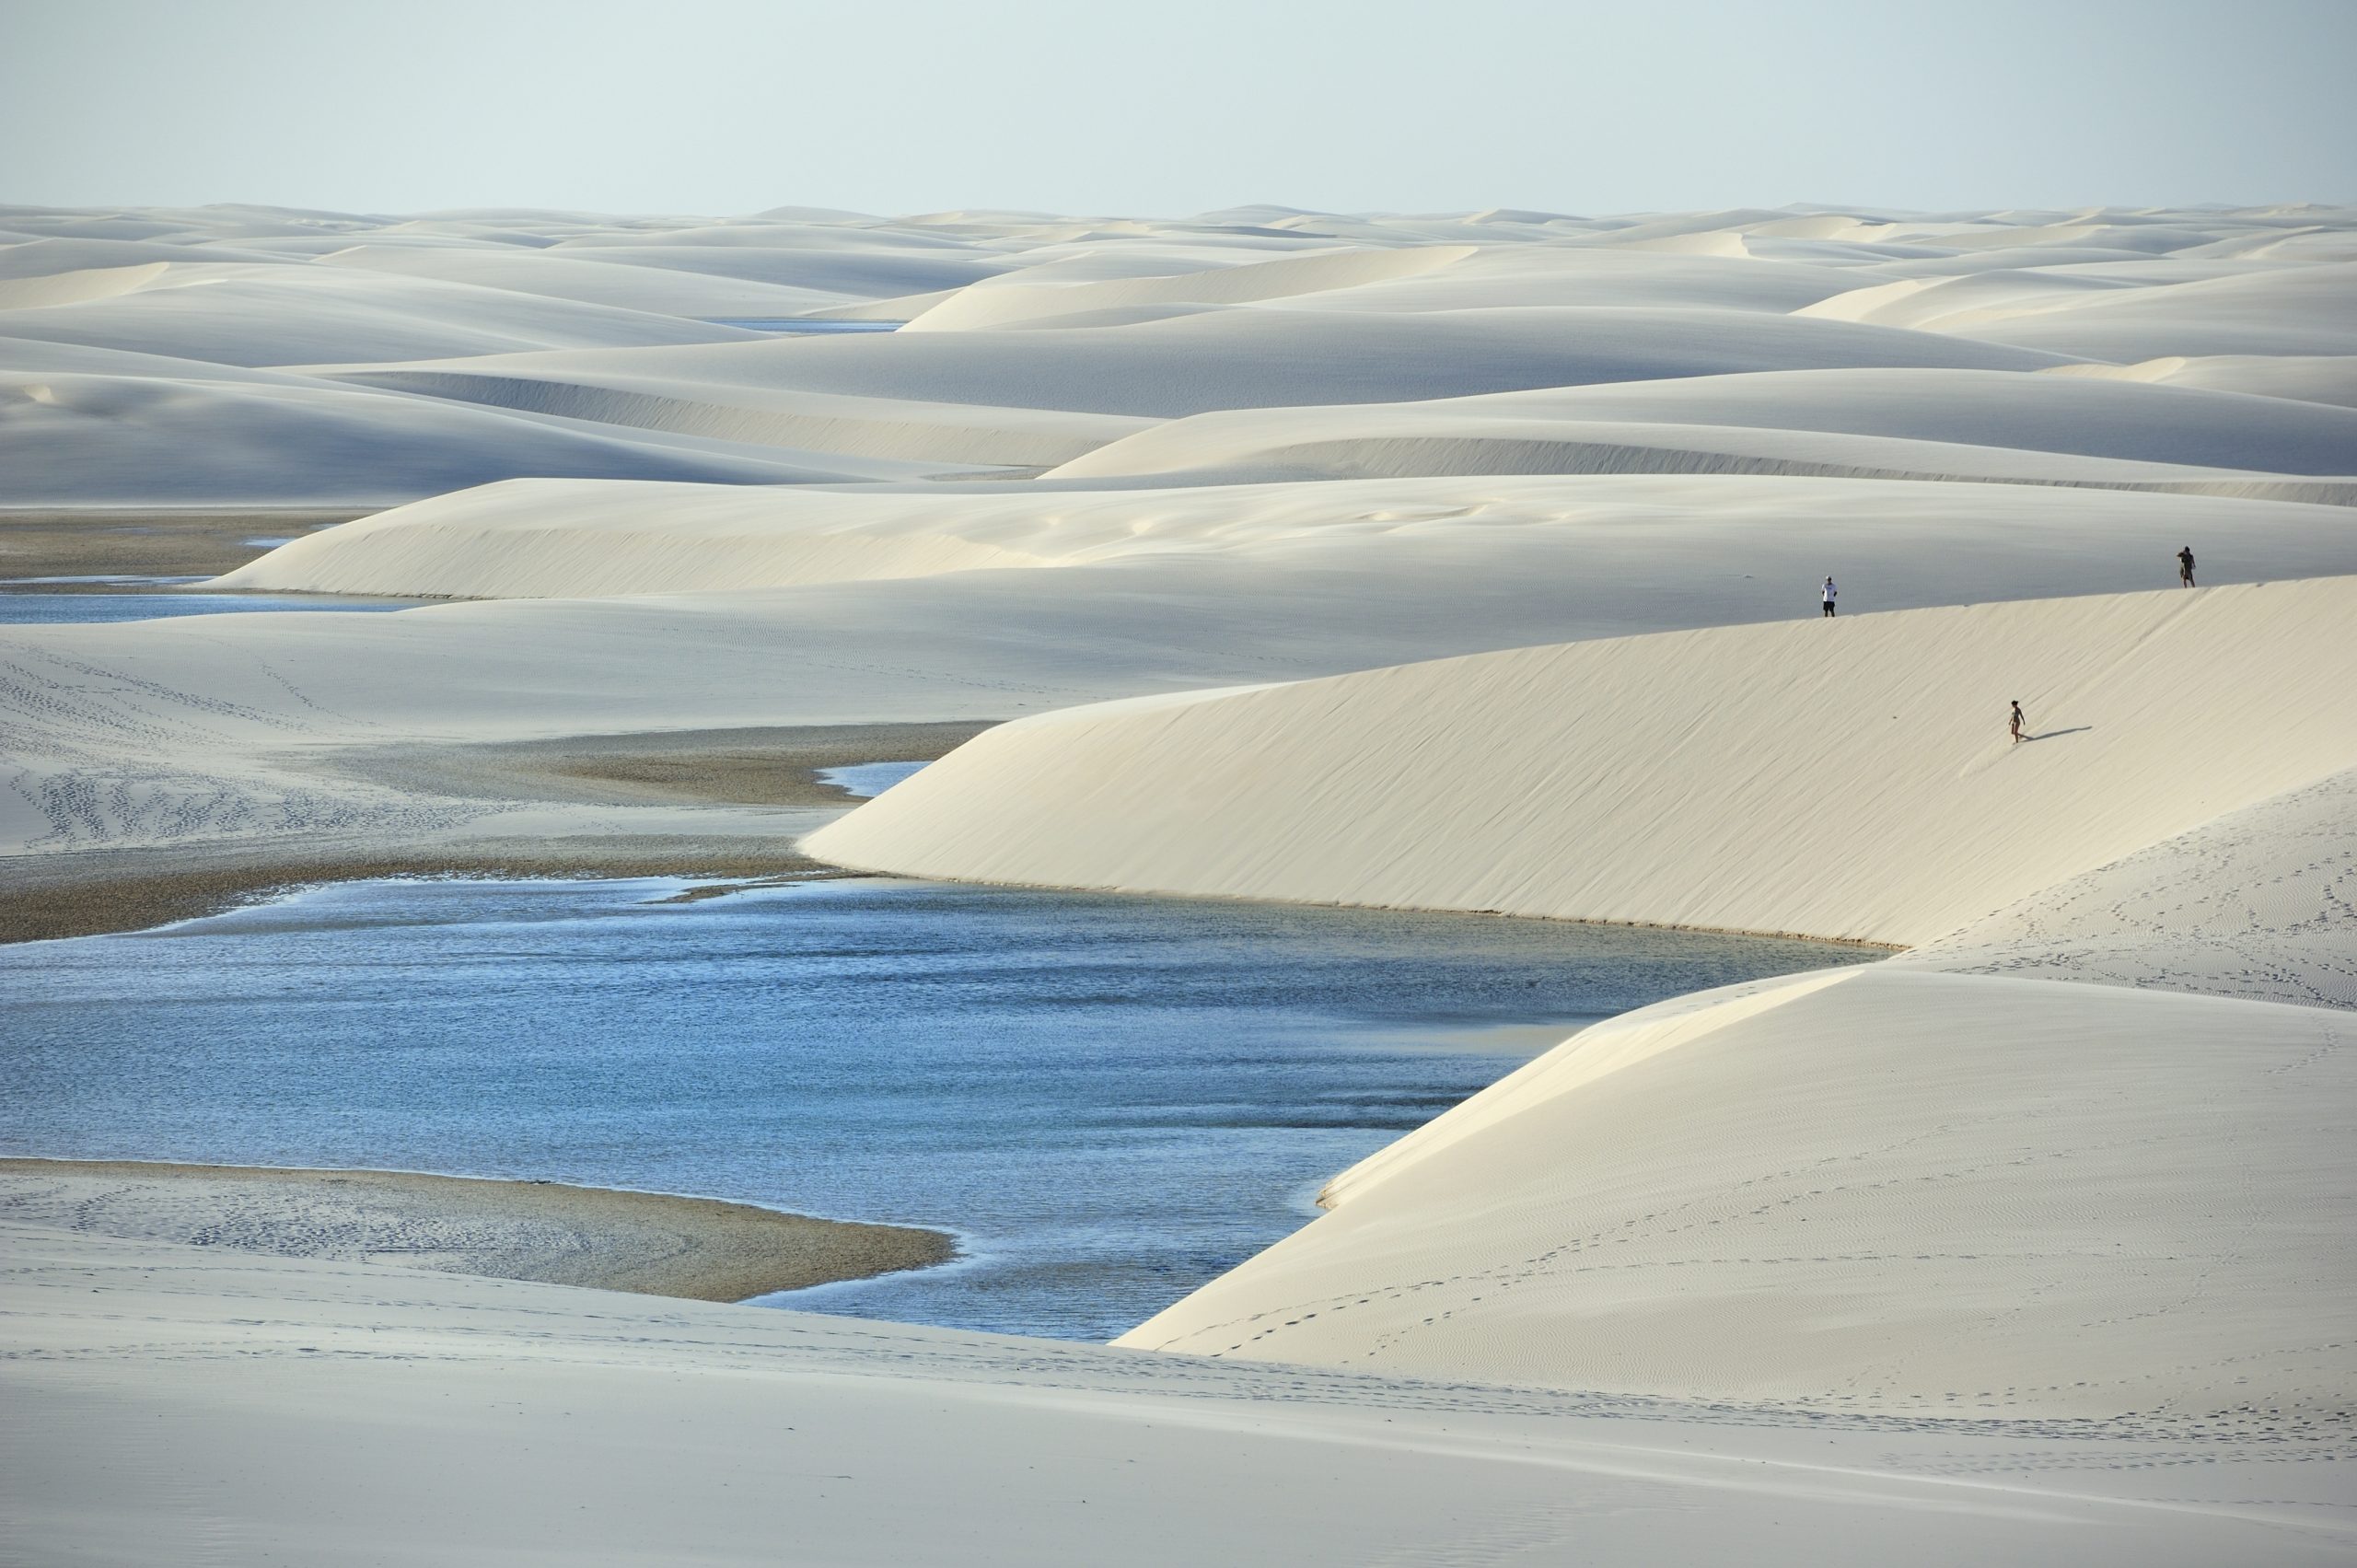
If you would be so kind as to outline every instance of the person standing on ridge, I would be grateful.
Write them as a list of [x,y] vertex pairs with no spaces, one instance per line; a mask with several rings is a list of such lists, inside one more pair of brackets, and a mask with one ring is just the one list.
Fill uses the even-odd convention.
[[2025,717],[2018,700],[2013,700],[2009,722],[2010,733],[2014,743],[2020,743],[2024,738]]
[[2195,558],[2189,547],[2182,547],[2177,553],[2182,586],[2189,588],[2195,587]]
[[1833,618],[1836,614],[1836,601],[1838,591],[1833,578],[1829,575],[1824,582],[1822,590],[1823,618]]

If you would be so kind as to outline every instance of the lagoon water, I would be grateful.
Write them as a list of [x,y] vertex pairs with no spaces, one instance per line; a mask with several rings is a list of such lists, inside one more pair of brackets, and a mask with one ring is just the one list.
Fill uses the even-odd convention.
[[946,1268],[772,1297],[779,1306],[1088,1340],[1115,1334],[1307,1220],[1322,1179],[1471,1093],[1585,1022],[1686,990],[1864,958],[1859,950],[1794,942],[1506,920],[1046,893],[863,878],[784,886],[674,904],[680,882],[515,883],[398,881],[344,885],[154,932],[0,947],[0,1149],[10,1154],[416,1169],[712,1194],[815,1214],[930,1225],[958,1232],[969,1257]]
[[116,622],[212,614],[286,611],[367,612],[399,610],[431,601],[426,600],[290,593],[247,592],[221,593],[0,591],[0,624],[56,624]]

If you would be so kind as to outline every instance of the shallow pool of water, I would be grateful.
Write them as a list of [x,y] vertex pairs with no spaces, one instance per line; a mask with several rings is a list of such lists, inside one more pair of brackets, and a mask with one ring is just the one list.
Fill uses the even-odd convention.
[[268,611],[390,611],[415,607],[426,600],[289,593],[58,592],[0,591],[0,624],[106,623],[209,614]]
[[1093,1340],[1120,1331],[1306,1221],[1321,1181],[1592,1019],[1700,987],[1860,959],[1858,950],[1790,942],[1506,920],[1058,894],[860,878],[785,886],[690,903],[660,903],[679,883],[354,883],[160,931],[0,947],[0,1148],[10,1154],[401,1168],[644,1188],[954,1229],[970,1256],[959,1265],[773,1298],[782,1306]]
[[849,796],[861,799],[872,798],[909,778],[927,765],[924,761],[896,761],[857,764],[817,770],[817,776],[821,782],[842,789]]

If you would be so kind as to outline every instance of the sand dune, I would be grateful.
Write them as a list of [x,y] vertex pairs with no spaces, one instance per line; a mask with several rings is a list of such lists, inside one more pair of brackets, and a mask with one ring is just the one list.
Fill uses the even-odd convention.
[[552,348],[733,341],[752,336],[738,330],[610,307],[516,295],[514,291],[329,268],[238,265],[176,270],[134,292],[76,303],[7,310],[0,316],[0,334],[250,366],[291,365],[359,359],[407,359]]
[[0,279],[0,311],[31,308],[78,304],[131,293],[159,281],[169,271],[169,262],[152,261],[139,264],[41,273],[37,275]]
[[[1825,369],[1632,382],[1391,405],[1201,414],[1140,433],[1065,465],[1056,476],[1073,478],[1281,465],[1314,447],[1336,468],[1349,450],[1374,463],[1401,439],[1561,442],[1568,448],[1631,441],[1649,424],[1667,431],[1655,445],[1964,477],[2015,477],[2085,482],[2165,481],[2163,471],[2138,473],[2133,464],[2322,475],[2357,475],[2357,420],[2331,408],[2288,408],[2247,397],[2061,373],[2029,380],[1991,371]],[[1770,447],[1721,430],[1714,437],[1682,433],[1721,427],[1879,437],[1879,443],[1786,442]],[[2028,455],[2051,453],[2112,459],[2109,463],[2045,464]]]
[[2357,354],[2357,263],[2341,263],[2207,279],[2147,290],[2106,292],[2069,308],[1957,327],[1960,335],[2088,358],[2130,363],[2165,356]]
[[[810,841],[814,854],[846,864],[923,876],[1642,922],[1907,943],[1926,942],[2025,894],[2357,762],[2357,709],[2328,696],[2357,684],[2357,642],[2338,633],[2357,609],[2357,578],[2002,604],[1527,649],[1233,694],[1079,710],[996,730]],[[2045,739],[2026,749],[2006,744],[2005,703],[2018,697]],[[1477,778],[1480,808],[1461,804]]]
[[908,323],[913,331],[984,330],[1032,323],[1110,308],[1171,303],[1240,304],[1354,288],[1446,269],[1475,254],[1465,247],[1411,247],[1388,250],[1360,250],[1300,256],[1174,275],[1076,283],[979,285],[960,292]]
[[2056,367],[2048,373],[2059,376],[2104,377],[2316,402],[2340,407],[2357,407],[2357,355],[2268,356],[2264,355],[2215,355],[2201,357],[2170,356],[2124,366],[2092,365]]
[[637,311],[688,317],[786,317],[844,302],[839,292],[719,276],[705,273],[614,264],[584,250],[571,255],[371,244],[332,252],[319,259],[321,266],[356,268],[544,296]]
[[945,466],[678,438],[420,398],[404,398],[296,380],[239,384],[149,377],[0,374],[0,505],[383,505],[523,474],[664,479],[766,484],[853,478],[900,477]]
[[558,257],[582,256],[597,261],[731,278],[830,296],[877,298],[960,288],[1003,272],[1006,263],[998,258],[927,249],[883,250],[830,244],[814,236],[802,246],[702,245],[624,242],[623,236],[583,237],[551,247]]
[[1644,1009],[1596,1028],[1334,1182],[1329,1215],[1124,1337],[1130,1345],[1443,1377],[1492,1378],[1784,1401],[1837,1411],[2108,1419],[2141,1411],[2222,1431],[2245,1419],[2316,1431],[2346,1423],[2356,1361],[2344,1330],[2352,1272],[2339,1239],[2357,1213],[2357,1184],[2333,1151],[2351,1084],[2348,1016],[2329,1010],[1875,968]]
[[2350,827],[2357,772],[2346,772],[2231,812],[2096,870],[2063,880],[1893,960],[1895,969],[2050,978],[2258,1000],[2357,1008],[2357,920],[2343,891],[2357,854]]
[[944,465],[1051,466],[1146,426],[1145,420],[1116,415],[805,392],[762,385],[759,373],[772,359],[734,366],[713,357],[668,375],[657,361],[635,357],[519,355],[415,366],[323,370],[323,376],[343,383],[625,426],[742,442],[791,445],[842,454]]
[[1368,284],[1329,294],[1303,296],[1288,301],[1286,308],[1389,313],[1537,305],[1569,307],[1689,308],[1789,312],[1857,286],[1845,270],[1794,264],[1765,264],[1757,261],[1568,247],[1492,243],[1438,274]]
[[[1657,629],[1814,616],[1814,584],[1829,555],[1866,603],[1935,604],[2166,581],[2173,566],[2151,531],[2181,527],[2212,549],[2223,576],[2312,575],[2357,565],[2340,509],[2074,492],[1795,481],[1606,479],[1567,494],[1550,481],[1444,482],[1079,495],[1051,509],[979,486],[961,498],[970,526],[939,535],[926,495],[529,482],[464,494],[282,548],[238,576],[239,586],[564,594],[658,586],[705,591],[459,606],[363,618],[271,615],[94,627],[13,628],[1,635],[23,692],[8,735],[15,793],[0,798],[0,845],[85,849],[358,835],[424,842],[508,830],[513,807],[400,796],[343,761],[354,749],[656,729],[1012,716],[1110,697],[1334,673],[1415,658]],[[840,572],[910,563],[936,548],[983,561],[1012,552],[1062,562],[858,582]],[[763,830],[723,811],[707,819],[714,838]],[[805,573],[835,580],[743,592],[743,584]],[[664,817],[660,831],[694,831],[692,815]]]
[[973,332],[900,333],[768,345],[764,369],[779,386],[861,396],[1168,416],[1227,408],[1394,401],[1594,382],[1768,369],[1908,365],[2027,370],[2067,361],[2056,356],[1934,335],[1745,311],[1509,308],[1353,319],[1260,306],[1095,330],[1040,328],[1004,336]]
[[[2096,592],[2166,583],[2174,571],[2166,539],[2202,540],[2217,584],[2357,572],[2357,527],[2341,508],[2247,500],[1862,481],[1610,475],[1573,479],[1518,476],[1037,493],[1004,486],[768,490],[651,483],[522,482],[437,497],[281,547],[220,581],[219,587],[390,595],[555,598],[763,587],[990,567],[1111,568],[1118,576],[940,586],[941,598],[1016,595],[1034,621],[1055,600],[1113,592],[1141,600],[1132,621],[1141,640],[1173,634],[1227,599],[1223,633],[1243,647],[1357,621],[1349,645],[1450,653],[1496,645],[1504,626],[1532,641],[1769,620],[1812,612],[1822,565],[1839,564],[1858,605],[1897,608]],[[894,636],[921,634],[879,602],[871,610]]]

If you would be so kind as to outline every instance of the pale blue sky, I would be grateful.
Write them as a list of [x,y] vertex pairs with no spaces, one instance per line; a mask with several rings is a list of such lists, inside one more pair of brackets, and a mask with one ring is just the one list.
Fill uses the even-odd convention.
[[791,203],[893,214],[973,205],[1167,216],[1253,201],[1335,210],[1456,211],[1505,205],[1587,213],[1794,203],[1945,207],[2357,201],[2357,0],[1789,0],[1789,4],[1380,0],[779,4],[745,0],[0,0],[0,202],[96,204],[248,202],[393,212],[484,204],[732,214]]

